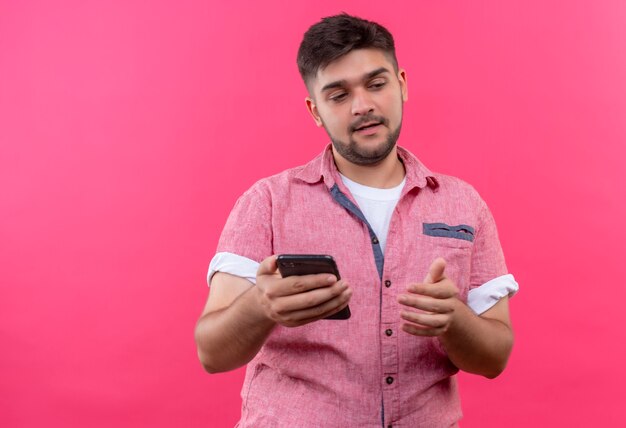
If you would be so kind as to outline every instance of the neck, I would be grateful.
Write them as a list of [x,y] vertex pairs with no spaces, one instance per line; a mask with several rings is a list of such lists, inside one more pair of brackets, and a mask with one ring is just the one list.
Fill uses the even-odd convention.
[[377,188],[392,188],[399,185],[403,180],[405,173],[404,165],[399,159],[397,153],[397,147],[394,147],[387,157],[378,163],[370,165],[358,165],[350,162],[337,153],[333,147],[333,156],[339,172],[354,182],[367,186]]

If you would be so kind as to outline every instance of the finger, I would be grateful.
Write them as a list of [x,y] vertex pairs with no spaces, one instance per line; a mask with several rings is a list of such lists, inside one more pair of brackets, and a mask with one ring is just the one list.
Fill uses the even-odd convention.
[[278,315],[284,315],[291,312],[304,310],[318,306],[342,294],[349,286],[344,282],[340,281],[329,287],[318,288],[312,289],[308,291],[281,296],[274,303],[272,308]]
[[267,258],[261,262],[257,271],[257,285],[261,286],[268,297],[274,298],[303,292],[320,287],[326,287],[337,282],[337,278],[332,274],[324,273],[325,274],[295,275],[283,278],[278,271],[277,256],[275,255]]
[[338,312],[348,305],[352,292],[351,288],[346,288],[338,295],[315,306],[295,310],[279,314],[278,322],[287,326],[294,326],[301,325],[321,319],[325,318]]
[[444,329],[448,326],[449,322],[449,316],[445,314],[419,313],[417,312],[405,311],[401,311],[400,316],[404,320],[422,327],[434,329]]
[[429,268],[429,271],[424,280],[424,283],[436,283],[440,281],[440,280],[444,278],[444,272],[446,264],[445,260],[441,256],[432,262]]
[[261,262],[257,270],[257,276],[264,276],[273,275],[277,273],[277,267],[278,269],[276,258],[277,260],[277,255],[273,255],[268,257]]
[[447,278],[435,284],[429,283],[423,283],[411,284],[407,287],[407,291],[412,294],[427,296],[438,299],[447,299],[458,295],[458,289],[451,280]]
[[352,293],[352,289],[348,288],[335,298],[326,302],[323,304],[313,308],[308,309],[302,312],[303,319],[306,323],[326,318],[344,309],[349,303]]
[[442,335],[445,332],[444,329],[438,328],[426,328],[418,326],[414,324],[407,324],[402,324],[402,330],[408,333],[416,336],[427,337],[433,337]]
[[403,305],[409,307],[432,313],[447,313],[453,310],[445,299],[434,298],[426,295],[400,295],[398,298],[398,302]]
[[337,278],[332,274],[323,273],[325,274],[295,275],[280,279],[281,283],[282,295],[288,295],[297,294],[320,288],[325,288],[333,285],[337,283]]

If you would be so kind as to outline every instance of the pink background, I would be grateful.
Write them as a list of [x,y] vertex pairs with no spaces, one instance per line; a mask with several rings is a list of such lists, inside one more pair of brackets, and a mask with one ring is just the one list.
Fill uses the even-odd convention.
[[415,152],[430,169],[463,177],[479,190],[496,216],[509,267],[523,289],[511,302],[517,342],[507,371],[493,382],[470,375],[460,375],[465,427],[624,426],[625,280],[626,31],[626,3],[619,1],[477,1],[334,2],[238,1],[0,1],[0,425],[4,427],[196,427],[232,427],[239,416],[242,370],[220,375],[205,375],[196,359],[193,328],[207,296],[205,274],[224,221],[238,195],[259,178],[308,161],[324,147],[328,137],[314,125],[304,109],[305,92],[294,61],[302,33],[322,16],[345,11],[381,22],[396,36],[399,61],[408,73],[410,94],[400,143]]

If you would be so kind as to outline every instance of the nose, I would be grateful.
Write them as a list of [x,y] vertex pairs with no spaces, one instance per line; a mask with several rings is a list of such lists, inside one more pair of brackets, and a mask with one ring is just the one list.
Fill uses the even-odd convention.
[[365,91],[361,90],[362,91],[355,91],[352,100],[352,114],[356,116],[365,115],[374,111],[374,105],[372,100],[369,94]]

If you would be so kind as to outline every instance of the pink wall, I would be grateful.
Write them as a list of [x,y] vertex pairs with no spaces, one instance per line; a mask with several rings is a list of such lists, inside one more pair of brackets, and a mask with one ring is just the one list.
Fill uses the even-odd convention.
[[258,178],[307,161],[327,143],[326,135],[314,126],[304,109],[304,88],[296,71],[295,56],[302,32],[320,17],[343,10],[379,21],[395,33],[401,65],[407,69],[410,89],[401,143],[415,152],[430,168],[466,179],[480,191],[496,217],[508,264],[523,289],[511,304],[518,339],[508,370],[495,381],[460,375],[466,427],[615,426],[626,424],[622,408],[626,338],[624,332],[626,205],[624,196],[626,139],[626,5],[623,1],[413,2],[323,1],[309,2],[99,1],[0,1],[0,427],[115,427],[232,426],[239,416],[241,371],[219,375],[205,375],[196,359],[193,328],[207,295],[204,277],[222,226],[237,196]]

